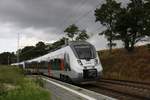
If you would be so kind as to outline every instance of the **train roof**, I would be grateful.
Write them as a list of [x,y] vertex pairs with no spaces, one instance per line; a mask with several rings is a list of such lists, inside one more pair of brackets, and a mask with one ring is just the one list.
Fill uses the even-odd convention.
[[49,52],[49,53],[39,57],[32,59],[20,62],[21,63],[15,63],[10,65],[16,65],[25,63],[36,62],[34,61],[39,62],[44,60],[48,60],[47,59],[51,54],[52,53],[58,51],[60,49],[62,49],[68,46],[82,45],[92,45],[88,42],[84,41],[72,41],[68,43],[69,44],[64,45],[61,47]]
[[85,44],[85,45],[89,44],[92,45],[88,42],[84,41],[72,41],[67,44],[71,46],[72,45],[78,45]]

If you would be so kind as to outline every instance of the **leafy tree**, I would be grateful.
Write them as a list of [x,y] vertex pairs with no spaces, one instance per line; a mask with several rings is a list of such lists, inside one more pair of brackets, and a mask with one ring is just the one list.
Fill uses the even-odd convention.
[[82,30],[82,32],[81,30],[79,34],[76,38],[77,41],[82,40],[86,40],[90,37],[89,36],[86,31],[87,30]]
[[94,21],[99,22],[106,27],[107,27],[107,30],[99,34],[101,35],[105,35],[108,41],[109,41],[108,45],[110,49],[110,54],[112,50],[113,45],[114,47],[115,45],[115,43],[113,43],[114,38],[115,40],[115,36],[116,34],[114,32],[114,28],[116,23],[116,19],[118,14],[119,13],[121,8],[120,7],[120,3],[118,3],[114,0],[106,0],[106,2],[104,5],[103,3],[101,7],[96,9],[95,12],[95,14],[96,20]]
[[74,40],[74,36],[78,34],[79,30],[77,26],[74,24],[71,25],[63,31],[66,32],[68,37],[72,39],[72,42]]
[[37,43],[36,46],[38,48],[45,48],[45,43],[41,41]]
[[144,5],[144,15],[145,13],[144,21],[145,25],[144,23],[144,31],[145,35],[150,36],[150,0],[145,0],[146,3]]
[[8,52],[4,52],[0,54],[0,64],[6,65],[7,64],[15,63],[16,61],[16,55],[12,52],[13,53]]
[[141,37],[144,37],[146,35],[144,31],[145,31],[145,25],[146,27],[144,20],[147,20],[147,18],[145,19],[146,16],[145,15],[144,2],[141,0],[129,0],[132,1],[128,4],[127,8],[123,8],[119,14],[118,15],[117,22],[115,27],[116,32],[118,32],[120,39],[124,42],[125,48],[129,51],[133,51],[134,49],[135,44],[139,41],[140,41]]
[[61,39],[57,41],[52,44],[52,50],[57,49],[55,48],[59,48],[63,45],[65,45],[65,42],[68,41],[68,40],[69,39],[64,37],[62,38]]
[[47,52],[45,43],[40,41],[40,42],[37,43],[36,46],[34,50],[34,53],[35,51],[37,56],[41,56],[47,53],[48,51]]
[[33,58],[37,56],[34,49],[35,49],[35,46],[28,46],[24,47],[24,48],[20,50],[19,55],[20,61],[28,60]]

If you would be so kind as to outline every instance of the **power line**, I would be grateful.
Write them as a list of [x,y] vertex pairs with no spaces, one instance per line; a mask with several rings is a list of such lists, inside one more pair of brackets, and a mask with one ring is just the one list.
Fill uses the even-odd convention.
[[[82,0],[84,1],[81,0],[81,3],[80,4],[75,7],[79,9],[89,0]],[[65,25],[63,24],[68,22],[68,18],[65,20],[64,20],[62,24],[59,25],[63,26]],[[72,18],[73,16],[73,14],[70,14],[69,17]],[[65,18],[66,18],[66,17],[65,16]]]
[[81,20],[87,17],[87,15],[89,15],[93,10],[99,6],[102,2],[100,2],[99,1],[99,0],[98,1],[99,3],[96,5],[90,10],[81,16],[76,19],[73,23],[76,24]]
[[[76,19],[75,20],[73,23],[74,24],[76,24],[88,15],[96,8],[101,4],[101,2],[99,3],[95,6],[89,11],[84,14]],[[88,0],[83,0],[81,3],[82,6],[78,7],[81,8],[87,1]],[[22,55],[27,53],[36,48],[33,48],[21,54]],[[19,47],[19,35],[18,37],[18,49]],[[18,63],[19,61],[19,56],[18,54],[17,61]],[[68,21],[68,19],[65,21],[64,22]],[[63,32],[65,30],[60,31]],[[98,29],[100,29],[99,27]],[[99,1],[100,0],[98,0],[98,1]],[[19,50],[18,51],[19,53]]]

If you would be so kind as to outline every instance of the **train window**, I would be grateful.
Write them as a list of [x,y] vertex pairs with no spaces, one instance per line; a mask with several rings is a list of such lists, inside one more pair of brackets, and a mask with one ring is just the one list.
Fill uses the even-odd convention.
[[48,61],[45,61],[44,68],[44,69],[48,69]]
[[52,59],[54,60],[50,60],[51,69],[54,70],[60,70],[60,68],[61,60],[59,59]]
[[35,61],[33,62],[31,62],[30,68],[36,68],[37,66],[37,62]]
[[54,59],[55,69],[56,70],[60,70],[60,62],[61,64],[60,59]]
[[53,71],[55,67],[54,63],[54,60],[49,61],[51,62],[51,67]]
[[46,61],[41,61],[39,67],[41,69],[47,69],[48,67],[48,62]]
[[93,46],[83,45],[78,45],[74,46],[74,47],[79,59],[92,59],[96,57],[94,56],[96,56],[92,47]]
[[26,68],[30,68],[31,67],[31,63],[25,63]]

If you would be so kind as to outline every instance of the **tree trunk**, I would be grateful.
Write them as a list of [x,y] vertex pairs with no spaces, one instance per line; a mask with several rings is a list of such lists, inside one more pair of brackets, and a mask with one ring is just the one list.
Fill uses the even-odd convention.
[[111,55],[112,51],[112,39],[110,39],[109,43],[110,41],[109,48],[109,52]]

